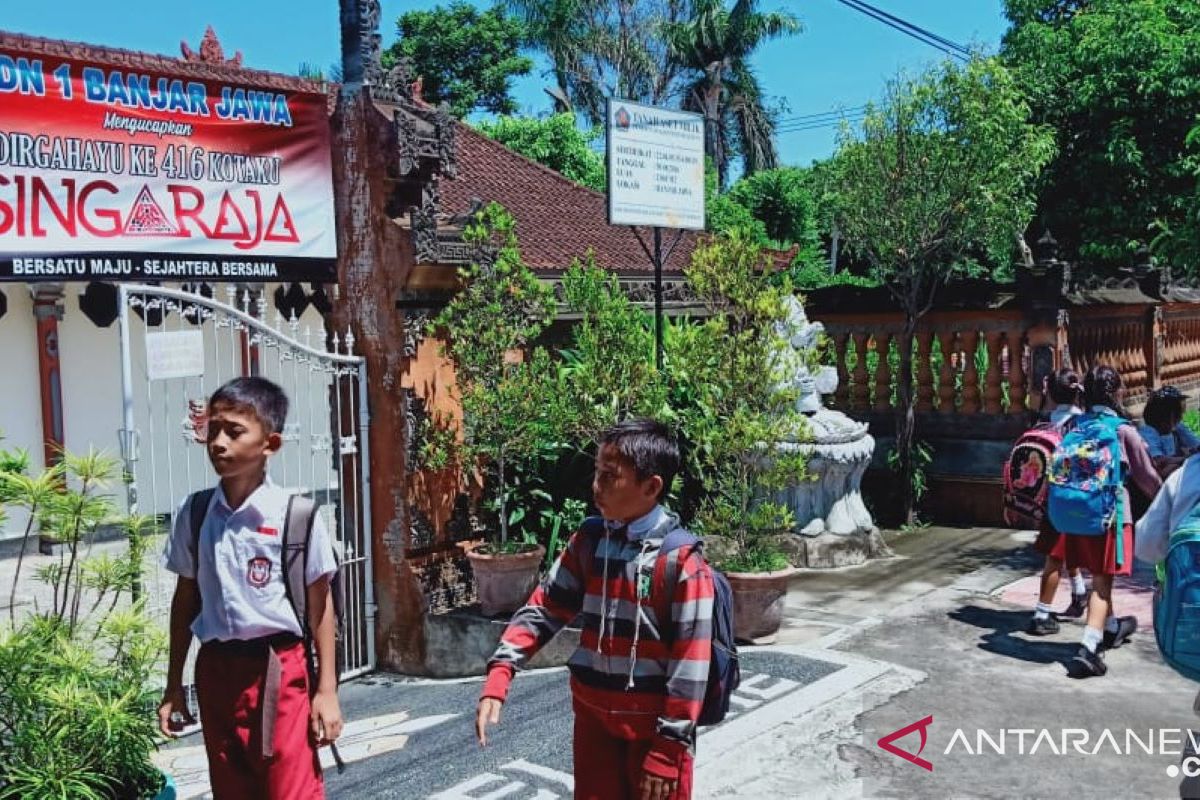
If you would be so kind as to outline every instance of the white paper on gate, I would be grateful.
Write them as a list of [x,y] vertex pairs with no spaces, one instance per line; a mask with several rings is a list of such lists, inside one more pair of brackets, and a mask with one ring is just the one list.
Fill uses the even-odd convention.
[[203,376],[205,363],[203,335],[199,329],[194,331],[152,332],[146,335],[147,376],[149,380],[160,380]]

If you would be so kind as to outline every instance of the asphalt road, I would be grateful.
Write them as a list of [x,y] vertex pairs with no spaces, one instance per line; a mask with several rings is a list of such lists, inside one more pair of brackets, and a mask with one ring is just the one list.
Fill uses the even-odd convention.
[[[342,775],[326,770],[328,797],[346,800],[433,798],[440,800],[463,798],[504,798],[508,800],[547,800],[570,796],[572,718],[566,671],[556,670],[518,675],[498,726],[493,731],[489,748],[481,748],[474,739],[473,718],[480,682],[420,682],[384,676],[364,678],[342,687],[340,693],[347,720],[378,720],[378,728],[366,734],[361,731],[342,748],[355,759]],[[742,653],[743,687],[735,696],[733,717],[753,714],[761,708],[839,669],[837,665],[786,653],[757,651]],[[697,746],[703,759],[704,732]]]

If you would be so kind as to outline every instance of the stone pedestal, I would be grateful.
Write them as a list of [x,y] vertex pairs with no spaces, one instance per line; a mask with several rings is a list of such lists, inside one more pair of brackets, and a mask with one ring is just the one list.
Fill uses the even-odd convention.
[[797,483],[778,493],[775,499],[793,511],[797,528],[779,543],[794,565],[813,568],[855,565],[890,553],[863,502],[861,484],[874,455],[875,443],[866,424],[855,421],[842,413],[824,408],[821,397],[836,392],[839,377],[833,367],[809,367],[811,356],[823,333],[823,325],[808,321],[801,305],[793,298],[790,302],[788,322],[779,329],[798,356],[799,366],[788,384],[798,390],[797,409],[806,419],[805,431],[797,431],[796,441],[779,444],[780,453],[803,453],[807,458],[807,469],[811,479]]

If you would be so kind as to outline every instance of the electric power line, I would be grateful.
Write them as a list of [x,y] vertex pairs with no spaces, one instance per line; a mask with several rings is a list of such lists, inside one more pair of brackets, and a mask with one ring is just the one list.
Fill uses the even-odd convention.
[[842,116],[856,114],[866,110],[866,104],[853,107],[840,109],[825,112],[815,113],[784,117],[777,120],[777,124],[782,125],[812,121],[819,121],[831,118],[837,119]]
[[966,56],[971,56],[970,49],[955,42],[889,13],[862,0],[850,0],[856,5],[872,11],[886,17],[896,23],[961,53]]
[[784,131],[795,129],[827,127],[836,127],[844,121],[851,122],[862,120],[866,117],[865,111],[852,114],[848,114],[817,121],[811,121],[795,123],[777,124],[775,130]]
[[963,61],[969,60],[970,49],[935,34],[921,27],[883,11],[861,0],[836,0],[841,4],[876,20],[927,45],[939,50],[945,54]]
[[[843,120],[837,120],[835,121],[782,128],[777,128],[775,134],[785,134],[816,130],[835,128],[839,126]],[[852,124],[863,121],[866,115],[855,117],[848,117],[844,119],[845,123]]]

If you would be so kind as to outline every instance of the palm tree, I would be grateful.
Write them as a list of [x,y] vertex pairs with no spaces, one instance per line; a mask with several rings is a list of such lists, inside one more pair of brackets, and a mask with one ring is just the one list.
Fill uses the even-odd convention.
[[555,101],[557,111],[574,111],[595,126],[603,122],[606,101],[610,96],[659,106],[678,95],[678,76],[682,67],[671,55],[662,31],[691,17],[694,0],[503,0],[508,8],[526,27],[526,45],[547,55],[556,86],[545,88]]
[[731,9],[726,9],[724,0],[697,0],[690,21],[666,25],[664,29],[671,57],[691,75],[682,99],[683,108],[703,114],[706,122],[706,151],[716,167],[720,186],[725,186],[729,163],[735,152],[740,153],[746,174],[778,165],[774,140],[774,119],[764,103],[763,93],[757,77],[750,65],[750,57],[759,46],[769,40],[800,32],[800,21],[788,12],[761,13],[757,9],[757,0],[735,0]]
[[543,53],[549,58],[555,86],[547,91],[555,99],[556,111],[573,111],[573,98],[577,93],[581,65],[586,56],[585,46],[588,39],[585,12],[595,0],[506,0],[506,6],[525,26],[526,45]]

